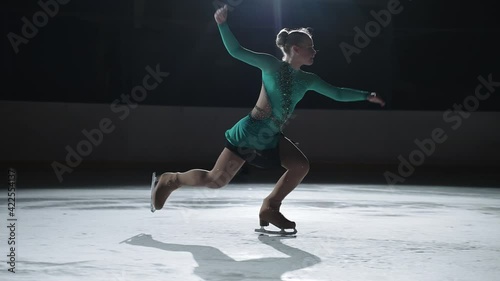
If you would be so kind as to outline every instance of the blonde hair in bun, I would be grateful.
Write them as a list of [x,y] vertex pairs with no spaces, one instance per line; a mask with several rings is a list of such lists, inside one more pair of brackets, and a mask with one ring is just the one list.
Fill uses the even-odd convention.
[[312,38],[312,28],[308,27],[302,27],[300,28],[291,29],[289,28],[284,28],[280,30],[276,37],[276,46],[282,50],[284,54],[290,54],[290,50],[292,46],[302,43],[305,38]]

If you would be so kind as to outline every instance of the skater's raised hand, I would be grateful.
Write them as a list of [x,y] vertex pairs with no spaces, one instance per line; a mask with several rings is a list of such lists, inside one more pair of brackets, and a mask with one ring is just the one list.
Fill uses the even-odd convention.
[[227,15],[228,7],[226,3],[222,8],[220,8],[215,12],[214,17],[217,23],[217,24],[221,24],[225,22],[227,19]]
[[372,92],[368,98],[368,102],[369,101],[373,103],[377,103],[381,105],[382,108],[383,106],[384,108],[385,104],[384,100],[380,97],[374,92]]

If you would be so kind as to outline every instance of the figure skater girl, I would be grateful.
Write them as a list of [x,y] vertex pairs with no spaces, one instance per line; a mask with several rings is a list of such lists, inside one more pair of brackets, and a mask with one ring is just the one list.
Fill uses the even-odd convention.
[[307,91],[311,90],[338,101],[344,102],[365,101],[385,105],[383,99],[372,92],[335,87],[321,79],[318,75],[301,70],[302,65],[312,66],[316,52],[309,28],[283,29],[276,36],[276,46],[281,49],[283,56],[281,60],[269,54],[255,52],[242,47],[232,33],[227,23],[228,6],[226,5],[215,12],[214,17],[224,45],[230,55],[243,62],[260,69],[262,73],[262,85],[259,97],[254,108],[231,128],[225,132],[226,143],[225,147],[211,170],[195,169],[184,172],[166,172],[157,177],[153,174],[151,190],[151,211],[162,209],[167,199],[172,192],[182,186],[199,186],[213,188],[221,188],[229,183],[245,162],[261,168],[283,167],[286,171],[277,182],[273,190],[263,201],[259,214],[261,228],[271,223],[282,230],[296,228],[296,223],[287,219],[280,211],[280,206],[287,195],[299,185],[309,171],[309,161],[296,144],[283,134],[282,130],[297,104]]

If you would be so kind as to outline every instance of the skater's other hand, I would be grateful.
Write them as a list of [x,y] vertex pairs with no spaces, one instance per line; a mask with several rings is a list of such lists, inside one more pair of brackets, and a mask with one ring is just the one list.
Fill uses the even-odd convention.
[[220,8],[215,12],[214,17],[217,23],[217,24],[221,24],[225,22],[227,19],[227,15],[228,7],[226,3],[224,6],[225,7]]
[[373,92],[368,96],[367,100],[373,103],[376,103],[381,105],[381,107],[384,107],[385,105],[385,101],[379,96],[374,92]]

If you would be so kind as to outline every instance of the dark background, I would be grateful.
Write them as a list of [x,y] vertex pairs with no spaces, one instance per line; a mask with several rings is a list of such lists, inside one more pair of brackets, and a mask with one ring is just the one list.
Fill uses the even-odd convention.
[[[260,88],[260,71],[229,56],[223,45],[214,20],[214,1],[100,0],[73,0],[59,7],[59,12],[47,22],[28,43],[19,45],[19,53],[15,54],[7,35],[11,32],[22,36],[23,16],[33,22],[33,14],[41,9],[36,1],[8,1],[2,11],[2,87],[0,99],[22,101],[96,103],[110,103],[141,83],[146,74],[145,67],[160,64],[162,70],[171,74],[142,104],[223,107],[253,107]],[[229,25],[242,46],[256,51],[269,53],[281,58],[280,53],[274,44],[276,34],[283,27],[312,27],[316,48],[320,50],[313,66],[302,69],[316,73],[334,85],[376,91],[388,101],[387,110],[446,110],[473,93],[478,82],[477,77],[492,74],[494,81],[500,81],[499,64],[499,17],[493,3],[445,1],[401,1],[402,13],[392,16],[390,23],[358,54],[352,55],[352,63],[347,63],[338,44],[343,42],[353,45],[354,27],[364,28],[373,18],[369,11],[386,9],[388,1],[371,0],[359,1],[297,1],[246,0],[228,2],[237,4],[229,14]],[[379,109],[376,105],[367,103],[337,103],[317,94],[308,94],[296,108]],[[480,104],[479,111],[500,111],[499,93],[494,93],[490,98]]]

